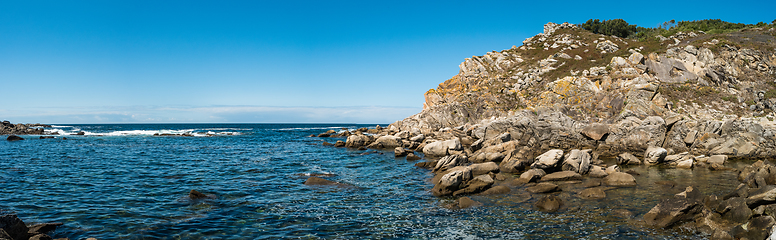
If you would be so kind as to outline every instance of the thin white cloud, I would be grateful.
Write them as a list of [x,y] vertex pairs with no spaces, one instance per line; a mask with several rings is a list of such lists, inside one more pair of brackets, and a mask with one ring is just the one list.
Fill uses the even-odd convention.
[[368,106],[334,107],[283,107],[261,106],[105,106],[101,107],[60,107],[30,108],[14,110],[0,109],[0,118],[14,122],[43,123],[391,123],[419,112],[422,108],[402,107]]

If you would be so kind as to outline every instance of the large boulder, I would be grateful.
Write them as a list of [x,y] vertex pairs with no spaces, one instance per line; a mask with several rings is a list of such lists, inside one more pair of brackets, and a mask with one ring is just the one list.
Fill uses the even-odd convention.
[[486,190],[490,188],[493,184],[495,182],[490,175],[486,174],[484,175],[480,175],[475,177],[461,186],[459,190],[453,192],[453,196],[478,193]]
[[372,143],[367,146],[370,148],[376,148],[380,149],[387,148],[389,149],[398,147],[402,146],[402,142],[400,137],[388,135],[384,136],[382,136],[378,138]]
[[723,218],[730,221],[738,223],[743,223],[747,221],[752,215],[752,211],[746,204],[746,199],[741,197],[732,197],[722,202],[718,205],[716,210],[721,213]]
[[645,155],[644,163],[649,165],[653,165],[661,163],[664,161],[667,155],[667,150],[663,148],[659,147],[649,146],[645,152],[644,157]]
[[670,198],[663,201],[654,207],[647,213],[644,215],[644,219],[647,224],[662,228],[668,228],[676,224],[692,220],[694,219],[695,215],[701,212],[703,207],[701,203],[695,200],[686,198]]
[[508,173],[517,173],[527,169],[534,163],[534,159],[525,155],[524,149],[519,150],[514,150],[508,153],[500,163],[500,171]]
[[584,128],[580,133],[584,136],[596,141],[603,140],[604,140],[605,136],[608,135],[609,131],[609,127],[607,124],[593,123]]
[[356,148],[369,145],[372,141],[373,141],[371,136],[364,135],[360,134],[349,135],[346,141],[345,146],[351,148]]
[[432,194],[436,196],[444,196],[453,194],[456,191],[460,189],[461,185],[468,181],[472,179],[471,169],[462,167],[460,168],[454,169],[441,177],[432,190]]
[[585,150],[579,150],[575,149],[566,154],[562,166],[562,171],[572,171],[581,174],[585,174],[589,171],[591,164],[591,159],[590,152],[593,151],[589,149]]
[[531,168],[548,169],[557,168],[560,163],[562,159],[563,155],[563,150],[558,149],[554,149],[546,152],[536,157],[533,164],[532,163]]
[[606,185],[618,187],[625,187],[636,186],[637,184],[635,178],[631,175],[627,173],[619,172],[612,172],[607,176],[603,178],[603,181]]
[[458,151],[462,150],[462,146],[460,141],[458,138],[444,141],[438,141],[427,144],[423,149],[423,153],[428,156],[434,156],[438,157],[445,156],[449,154],[449,150]]
[[498,172],[499,168],[499,166],[494,162],[487,162],[485,163],[473,164],[468,167],[472,169],[471,170],[473,175],[476,176],[493,172]]

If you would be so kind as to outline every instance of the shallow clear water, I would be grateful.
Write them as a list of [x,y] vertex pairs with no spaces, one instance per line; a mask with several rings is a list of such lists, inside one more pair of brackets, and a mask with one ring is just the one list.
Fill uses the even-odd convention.
[[[86,125],[54,126],[64,134],[83,131],[88,135],[39,139],[35,136],[26,136],[24,141],[0,142],[0,213],[14,213],[27,222],[62,222],[66,224],[51,234],[55,237],[113,239],[273,239],[277,238],[328,239],[336,238],[353,239],[375,238],[416,239],[535,239],[539,238],[648,239],[703,238],[707,237],[688,229],[659,230],[639,225],[639,218],[662,199],[682,191],[691,184],[707,194],[725,194],[737,185],[734,172],[711,172],[702,168],[688,170],[636,167],[638,187],[609,190],[604,200],[583,200],[575,196],[581,187],[565,184],[560,195],[565,201],[561,212],[549,214],[536,211],[531,205],[541,196],[528,194],[522,186],[513,186],[510,194],[490,197],[472,196],[474,200],[484,203],[482,207],[460,210],[451,210],[443,207],[453,199],[432,197],[429,171],[413,166],[416,162],[394,157],[392,151],[363,151],[321,146],[322,140],[333,142],[344,138],[311,138],[307,136],[333,129],[363,127],[357,125],[270,124],[159,124],[155,125]],[[355,186],[351,188],[303,185],[307,174],[336,174],[325,178]],[[215,195],[215,199],[191,201],[187,196],[191,189]],[[154,133],[190,133],[201,137],[153,136]],[[662,180],[675,180],[679,185],[673,188],[653,183]]]

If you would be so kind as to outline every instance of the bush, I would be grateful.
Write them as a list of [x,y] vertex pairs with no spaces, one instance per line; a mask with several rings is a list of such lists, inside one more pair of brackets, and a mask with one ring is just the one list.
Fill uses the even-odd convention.
[[591,19],[586,22],[580,25],[582,28],[597,34],[601,34],[613,36],[617,36],[623,38],[630,36],[636,33],[637,29],[637,25],[629,25],[625,20],[621,19],[616,19],[600,21],[599,19]]
[[[720,19],[711,19],[691,21],[681,21],[677,23],[675,20],[667,21],[654,28],[647,28],[629,24],[623,19],[602,20],[596,19],[590,19],[579,26],[584,29],[597,34],[601,34],[626,38],[636,38],[642,40],[653,38],[658,35],[670,36],[678,32],[693,32],[702,31],[713,34],[718,33],[722,33],[736,31],[747,28],[763,27],[768,25],[762,21],[756,24],[749,24],[725,22]],[[770,24],[776,24],[775,20]]]

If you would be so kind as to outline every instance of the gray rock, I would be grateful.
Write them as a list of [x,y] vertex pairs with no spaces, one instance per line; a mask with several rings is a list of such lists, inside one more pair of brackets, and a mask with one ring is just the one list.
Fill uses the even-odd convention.
[[584,128],[580,133],[585,136],[593,140],[599,141],[600,140],[604,139],[604,138],[609,132],[609,127],[607,124],[593,123]]
[[661,163],[664,161],[667,155],[667,151],[664,148],[652,146],[647,148],[644,155],[645,156],[644,163],[649,165],[653,165]]
[[633,65],[637,65],[642,63],[644,58],[644,57],[641,53],[637,52],[633,52],[628,58],[629,62]]
[[609,40],[605,40],[607,41],[601,41],[597,43],[596,48],[598,50],[607,51],[605,52],[611,53],[615,52],[619,50],[619,46]]
[[711,164],[716,164],[723,165],[727,162],[728,156],[726,155],[714,155],[710,157],[709,156],[708,163]]
[[563,155],[563,150],[558,149],[554,149],[548,151],[541,155],[535,158],[534,162],[531,166],[531,168],[549,169],[558,167],[558,166],[562,159]]
[[417,142],[422,142],[425,138],[425,136],[423,134],[419,134],[419,135],[409,138],[410,141]]
[[473,178],[471,172],[469,168],[462,168],[457,170],[452,171],[442,176],[439,181],[432,190],[432,194],[436,196],[444,196],[452,194],[460,188],[463,183],[468,181]]
[[580,150],[574,149],[567,154],[564,159],[562,166],[562,171],[571,171],[576,172],[580,174],[585,174],[589,171],[591,164],[591,157],[589,153],[593,151],[589,149],[585,150]]
[[448,155],[448,151],[451,150],[458,151],[462,150],[462,146],[460,140],[456,138],[451,140],[443,141],[438,141],[427,144],[423,149],[423,153],[428,156],[443,156]]

